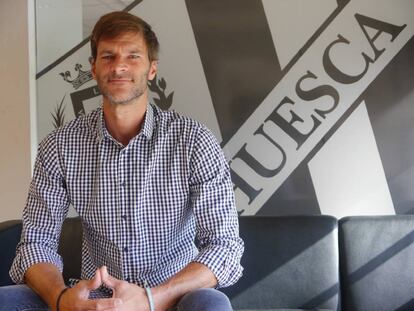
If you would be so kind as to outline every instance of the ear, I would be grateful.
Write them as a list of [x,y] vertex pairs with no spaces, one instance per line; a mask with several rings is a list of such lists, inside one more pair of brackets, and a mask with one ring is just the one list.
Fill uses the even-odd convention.
[[92,76],[96,81],[96,65],[95,61],[96,62],[94,58],[90,57],[89,59],[91,66],[91,70]]
[[156,60],[154,61],[152,61],[150,65],[150,68],[148,72],[148,80],[153,80],[157,73],[158,61]]

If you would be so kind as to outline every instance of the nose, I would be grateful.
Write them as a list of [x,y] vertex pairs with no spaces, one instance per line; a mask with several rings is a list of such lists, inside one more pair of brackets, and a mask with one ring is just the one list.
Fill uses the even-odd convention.
[[116,57],[113,63],[113,72],[117,74],[122,73],[128,70],[128,67],[125,61],[122,57]]

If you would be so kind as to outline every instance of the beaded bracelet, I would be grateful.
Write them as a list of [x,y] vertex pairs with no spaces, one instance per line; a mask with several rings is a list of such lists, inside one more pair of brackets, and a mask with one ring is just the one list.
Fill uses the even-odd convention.
[[144,288],[145,288],[148,300],[149,301],[150,311],[155,311],[154,303],[150,287],[148,285],[147,281],[144,281]]
[[69,288],[70,287],[65,287],[60,293],[57,299],[56,307],[56,311],[60,311],[59,310],[60,301],[63,295]]

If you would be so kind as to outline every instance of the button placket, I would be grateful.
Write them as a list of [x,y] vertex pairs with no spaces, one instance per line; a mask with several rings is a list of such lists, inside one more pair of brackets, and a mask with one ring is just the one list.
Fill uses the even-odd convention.
[[127,211],[128,200],[127,181],[127,154],[126,147],[120,151],[119,156],[119,160],[118,164],[119,170],[119,191],[120,207],[119,216],[122,221],[120,225],[121,230],[120,241],[122,249],[123,256],[123,264],[125,264],[126,259],[125,257],[128,253],[128,247],[126,244],[128,243],[126,239],[123,239],[126,237],[126,233],[128,229],[128,225],[127,218],[128,220]]

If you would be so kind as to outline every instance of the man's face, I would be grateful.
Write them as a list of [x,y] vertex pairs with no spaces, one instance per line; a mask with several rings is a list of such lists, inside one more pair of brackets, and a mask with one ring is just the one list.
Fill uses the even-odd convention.
[[127,32],[113,39],[101,39],[98,44],[97,49],[97,55],[92,64],[92,73],[103,95],[104,99],[113,104],[124,104],[131,103],[140,98],[144,98],[147,102],[147,82],[155,77],[157,69],[157,61],[150,62],[148,56],[148,50],[145,41],[140,33]]

